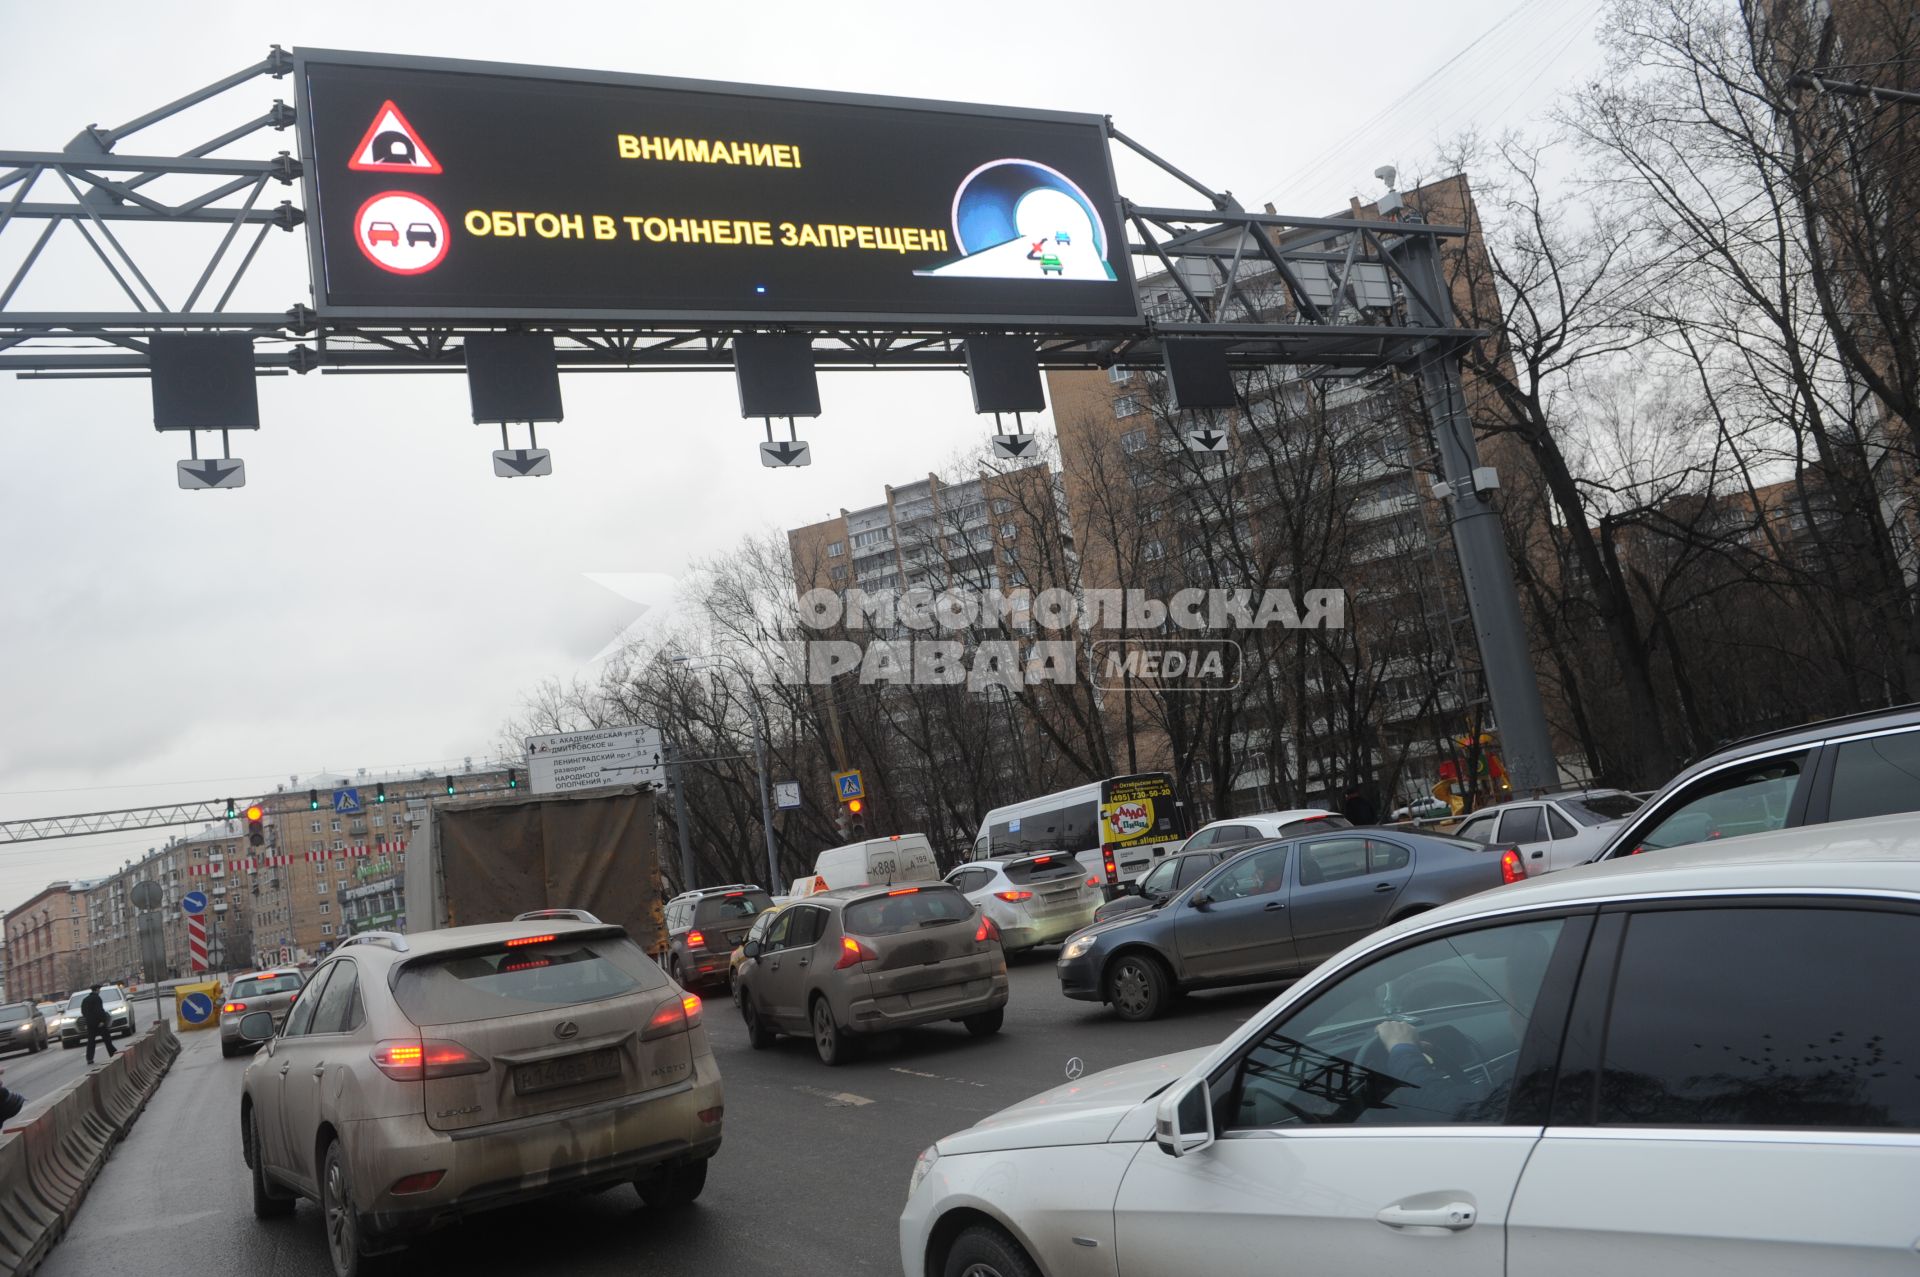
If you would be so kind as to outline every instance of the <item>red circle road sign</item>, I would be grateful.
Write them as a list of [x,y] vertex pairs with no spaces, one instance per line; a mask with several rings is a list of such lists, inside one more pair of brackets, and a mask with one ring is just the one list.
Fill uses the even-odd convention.
[[449,227],[445,216],[434,204],[419,195],[402,191],[386,191],[372,196],[363,203],[355,217],[355,241],[369,260],[384,270],[401,275],[418,275],[432,270],[445,258],[449,245]]

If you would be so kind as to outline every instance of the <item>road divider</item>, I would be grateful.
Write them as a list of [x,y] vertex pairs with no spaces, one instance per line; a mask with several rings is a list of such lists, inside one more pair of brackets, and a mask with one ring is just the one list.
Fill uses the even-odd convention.
[[113,1148],[138,1117],[181,1049],[179,1038],[163,1020],[139,1038],[132,1039],[106,1063],[71,1082],[31,1120],[7,1126],[0,1135],[0,1273],[23,1276],[37,1267],[73,1220],[91,1184]]

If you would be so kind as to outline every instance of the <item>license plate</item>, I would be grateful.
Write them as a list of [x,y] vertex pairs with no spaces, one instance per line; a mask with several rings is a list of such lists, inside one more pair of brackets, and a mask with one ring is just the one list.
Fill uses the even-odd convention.
[[515,1093],[522,1096],[619,1076],[621,1072],[619,1047],[610,1047],[519,1066],[514,1072]]

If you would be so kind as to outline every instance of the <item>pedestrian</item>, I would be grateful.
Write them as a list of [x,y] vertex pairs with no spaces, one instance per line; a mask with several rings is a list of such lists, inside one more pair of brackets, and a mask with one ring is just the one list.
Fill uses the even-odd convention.
[[10,1121],[21,1111],[25,1104],[24,1096],[0,1084],[0,1121]]
[[1341,811],[1352,825],[1359,826],[1371,825],[1377,822],[1378,816],[1375,806],[1358,785],[1349,788],[1345,793]]
[[109,1059],[118,1053],[113,1045],[110,1020],[100,994],[100,984],[91,984],[88,996],[81,1003],[81,1013],[86,1035],[86,1062],[91,1066],[95,1060],[95,1045],[96,1035],[104,1041]]

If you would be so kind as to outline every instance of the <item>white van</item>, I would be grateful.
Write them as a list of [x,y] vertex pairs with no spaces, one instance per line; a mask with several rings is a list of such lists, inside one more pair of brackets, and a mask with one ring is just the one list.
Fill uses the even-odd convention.
[[887,884],[899,882],[939,882],[940,876],[934,852],[926,835],[916,833],[871,839],[824,851],[818,856],[814,869],[815,876],[825,880],[828,890],[867,884]]

